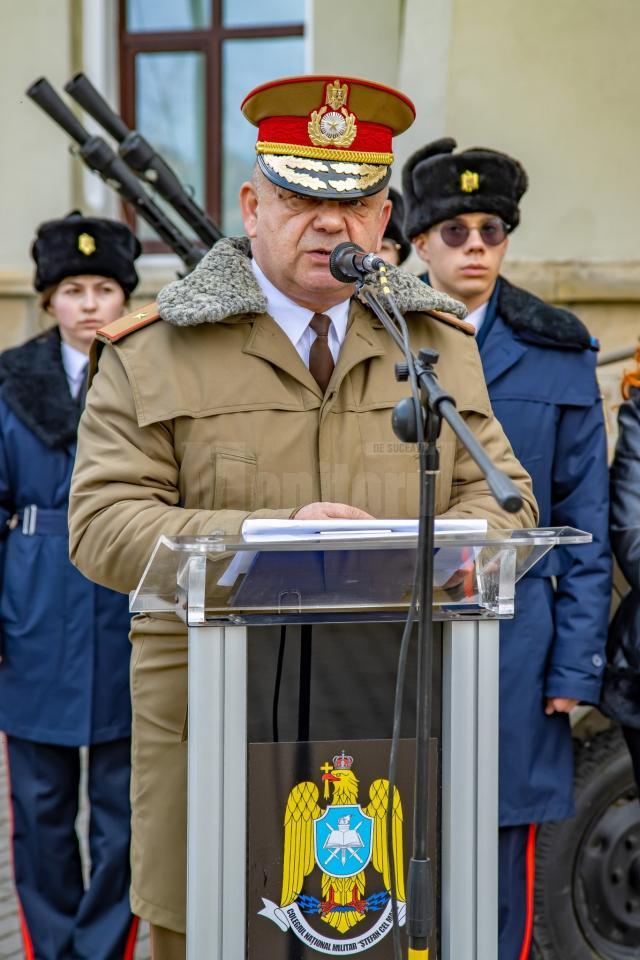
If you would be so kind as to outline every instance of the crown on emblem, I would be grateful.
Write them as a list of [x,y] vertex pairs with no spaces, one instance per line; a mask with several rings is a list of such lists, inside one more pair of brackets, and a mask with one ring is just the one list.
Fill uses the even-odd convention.
[[333,765],[334,769],[343,769],[347,770],[350,769],[353,763],[353,757],[348,755],[347,756],[343,750],[340,755],[333,756]]

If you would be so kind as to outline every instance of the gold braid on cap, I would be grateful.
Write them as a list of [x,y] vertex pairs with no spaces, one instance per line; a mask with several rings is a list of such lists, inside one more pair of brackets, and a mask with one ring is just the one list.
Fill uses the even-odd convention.
[[355,163],[392,165],[394,158],[393,153],[342,150],[337,148],[332,149],[301,145],[263,141],[257,141],[256,146],[256,153],[263,154],[297,156],[320,160],[339,160],[349,161]]

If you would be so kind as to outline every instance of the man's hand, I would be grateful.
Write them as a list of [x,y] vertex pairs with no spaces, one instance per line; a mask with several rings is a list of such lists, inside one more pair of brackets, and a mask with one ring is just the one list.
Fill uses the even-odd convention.
[[314,502],[304,506],[295,514],[294,519],[307,520],[341,519],[348,520],[369,520],[374,519],[370,514],[356,507],[345,504],[329,502]]
[[545,714],[549,716],[556,712],[559,713],[568,713],[580,702],[576,699],[555,697],[546,699]]

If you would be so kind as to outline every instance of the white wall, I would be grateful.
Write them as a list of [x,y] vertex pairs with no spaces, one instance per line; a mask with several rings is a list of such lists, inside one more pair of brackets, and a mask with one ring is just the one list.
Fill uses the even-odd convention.
[[519,158],[529,173],[531,186],[522,203],[523,221],[513,238],[512,256],[524,259],[639,260],[638,223],[640,216],[640,129],[637,100],[640,87],[640,2],[634,0],[454,0],[444,133],[455,136],[461,146],[485,145],[504,150]]

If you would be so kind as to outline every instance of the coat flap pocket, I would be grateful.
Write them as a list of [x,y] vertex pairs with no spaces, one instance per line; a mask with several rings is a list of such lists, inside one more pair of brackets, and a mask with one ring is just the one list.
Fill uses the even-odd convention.
[[214,472],[213,510],[227,509],[250,510],[256,509],[257,489],[257,457],[241,447],[215,445],[211,450]]

